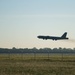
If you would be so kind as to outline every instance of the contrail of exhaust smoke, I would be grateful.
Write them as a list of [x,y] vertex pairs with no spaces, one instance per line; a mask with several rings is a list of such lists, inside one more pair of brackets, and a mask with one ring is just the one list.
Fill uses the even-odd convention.
[[63,41],[73,43],[75,43],[75,39],[70,39],[66,40],[61,40]]
[[75,39],[70,39],[67,41],[75,43]]

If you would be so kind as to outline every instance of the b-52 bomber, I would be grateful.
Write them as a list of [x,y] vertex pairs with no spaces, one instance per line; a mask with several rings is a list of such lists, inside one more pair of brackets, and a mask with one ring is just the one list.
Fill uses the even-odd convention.
[[57,40],[61,40],[70,39],[65,36],[67,36],[67,32],[65,32],[61,37],[51,36],[40,36],[42,35],[37,36],[37,38],[45,40],[44,39],[46,40],[48,39]]

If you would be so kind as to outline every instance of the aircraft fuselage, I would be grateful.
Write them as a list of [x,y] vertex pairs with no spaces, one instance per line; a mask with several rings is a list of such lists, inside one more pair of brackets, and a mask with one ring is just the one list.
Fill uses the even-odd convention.
[[61,40],[65,39],[69,39],[65,37],[64,39],[64,37],[60,37],[50,36],[38,36],[39,39],[44,39],[42,40],[47,39],[45,40],[49,39],[56,40],[60,40],[63,39]]

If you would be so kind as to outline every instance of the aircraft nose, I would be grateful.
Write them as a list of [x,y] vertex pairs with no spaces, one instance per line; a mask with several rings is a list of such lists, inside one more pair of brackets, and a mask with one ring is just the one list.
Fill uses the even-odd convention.
[[36,37],[39,38],[39,36]]

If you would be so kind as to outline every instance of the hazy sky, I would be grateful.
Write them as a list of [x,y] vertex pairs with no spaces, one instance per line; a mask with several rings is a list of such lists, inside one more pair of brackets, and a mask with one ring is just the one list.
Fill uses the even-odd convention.
[[[19,48],[34,48],[32,47],[42,48],[47,47],[51,48],[55,48],[56,46],[56,48],[60,47],[65,48],[63,47],[70,48],[74,48],[75,46],[75,0],[0,0],[0,47],[6,48],[10,48],[14,47]],[[67,41],[60,41],[46,40],[42,40],[37,38],[38,35],[44,35],[61,36],[64,32],[68,32],[67,38],[68,37],[71,39]]]

